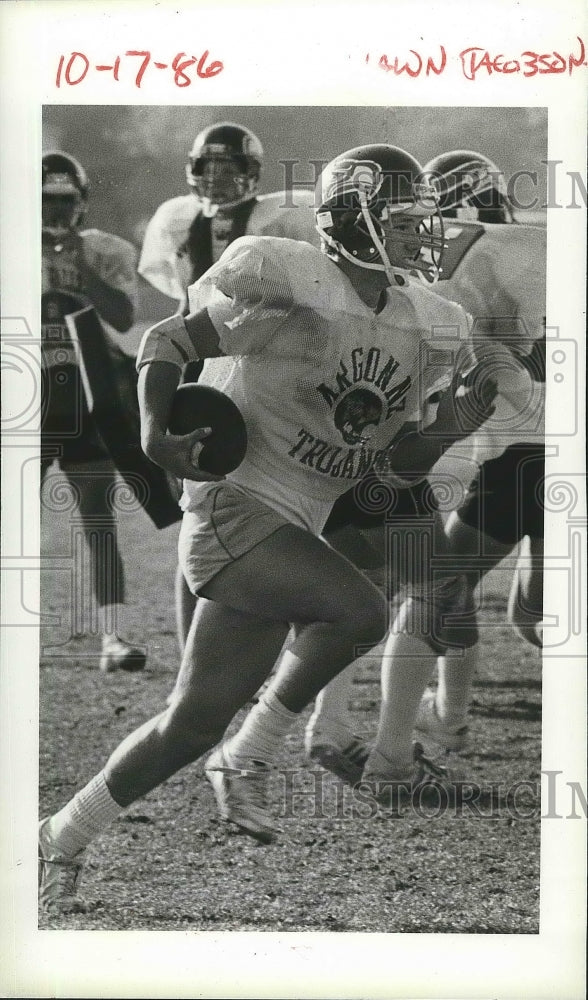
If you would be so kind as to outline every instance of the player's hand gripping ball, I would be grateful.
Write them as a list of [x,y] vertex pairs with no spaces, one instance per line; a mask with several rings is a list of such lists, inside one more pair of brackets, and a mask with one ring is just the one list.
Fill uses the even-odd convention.
[[242,463],[247,447],[247,431],[241,412],[237,406],[227,395],[212,387],[197,383],[186,383],[178,387],[172,405],[169,423],[169,432],[176,435],[188,434],[201,427],[211,427],[212,433],[203,440],[197,466],[204,471],[217,475],[224,475],[235,470]]

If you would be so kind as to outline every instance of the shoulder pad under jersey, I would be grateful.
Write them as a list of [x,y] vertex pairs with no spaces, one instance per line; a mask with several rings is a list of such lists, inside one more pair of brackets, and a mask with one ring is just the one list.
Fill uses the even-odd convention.
[[157,289],[172,298],[179,300],[183,298],[185,287],[181,276],[178,272],[178,251],[186,242],[190,228],[201,207],[199,199],[192,193],[170,199],[161,204],[149,222],[145,231],[138,267],[138,273]]
[[136,306],[137,292],[137,274],[136,267],[137,255],[135,247],[128,241],[115,235],[95,229],[89,229],[80,232],[87,264],[93,269],[104,282],[125,293]]
[[471,248],[462,263],[451,277],[435,286],[440,294],[462,304],[473,315],[476,335],[489,335],[499,340],[510,335],[531,341],[542,336],[546,309],[546,231],[538,227],[508,224],[484,227],[484,233]]
[[288,309],[294,306],[313,309],[328,316],[347,307],[353,312],[353,301],[357,299],[350,284],[332,261],[317,249],[305,242],[277,237],[246,236],[236,240],[227,248],[218,262],[189,289],[190,310],[194,311],[206,307],[215,289],[234,302],[270,308]]
[[261,196],[258,200],[251,214],[246,231],[253,235],[275,236],[305,241],[319,248],[320,242],[316,227],[314,205],[314,192],[302,190],[293,192],[277,192]]

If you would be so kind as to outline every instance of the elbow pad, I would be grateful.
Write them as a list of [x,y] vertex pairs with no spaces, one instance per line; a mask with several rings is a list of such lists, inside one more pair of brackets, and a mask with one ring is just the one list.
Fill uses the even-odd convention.
[[158,323],[146,330],[141,342],[137,356],[136,367],[138,371],[145,365],[154,361],[163,361],[172,363],[182,370],[189,361],[199,360],[189,335],[183,317],[179,315],[175,315]]

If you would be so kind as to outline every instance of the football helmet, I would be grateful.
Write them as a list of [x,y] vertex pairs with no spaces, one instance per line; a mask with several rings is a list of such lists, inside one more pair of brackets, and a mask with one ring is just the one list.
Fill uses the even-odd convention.
[[[386,272],[390,281],[403,280],[406,272],[416,272],[431,282],[437,280],[441,269],[444,234],[436,190],[430,185],[422,182],[422,167],[415,158],[400,148],[387,144],[375,144],[353,148],[339,155],[327,165],[318,181],[315,192],[316,226],[322,241],[323,251],[336,261],[343,257],[359,267]],[[433,231],[433,217],[439,220]]]
[[442,214],[447,217],[468,219],[491,223],[514,223],[514,215],[503,174],[491,160],[482,154],[469,150],[456,150],[436,156],[423,167],[423,178],[437,188]]
[[189,161],[186,167],[187,183],[203,201],[208,214],[214,214],[217,208],[231,208],[254,197],[257,191],[263,160],[263,148],[258,138],[246,127],[228,122],[221,122],[206,128],[197,135],[189,155]]
[[42,156],[42,234],[54,239],[62,239],[80,225],[86,210],[89,185],[87,174],[79,162],[71,155],[61,152],[50,152]]

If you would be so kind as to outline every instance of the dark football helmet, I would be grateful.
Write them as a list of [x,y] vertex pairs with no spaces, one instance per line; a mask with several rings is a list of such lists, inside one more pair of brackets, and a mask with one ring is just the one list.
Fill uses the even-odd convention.
[[436,156],[423,167],[423,178],[435,186],[438,192],[441,210],[445,217],[476,220],[485,223],[511,223],[515,221],[512,205],[509,198],[503,174],[491,160],[482,154],[468,150],[457,150]]
[[[363,268],[385,271],[391,281],[409,271],[418,272],[432,282],[439,276],[444,245],[443,224],[435,188],[422,181],[422,168],[416,159],[400,148],[386,144],[374,144],[353,148],[339,155],[327,165],[318,181],[315,194],[316,226],[322,240],[324,252],[336,260],[342,257]],[[439,220],[433,232],[433,217]]]
[[86,211],[89,186],[87,174],[79,162],[71,155],[57,151],[44,154],[42,158],[42,233],[53,239],[62,239],[80,225]]
[[263,148],[258,138],[246,127],[228,122],[223,122],[208,127],[197,135],[189,155],[189,162],[186,167],[187,183],[210,209],[233,207],[254,197],[257,191],[263,160]]

